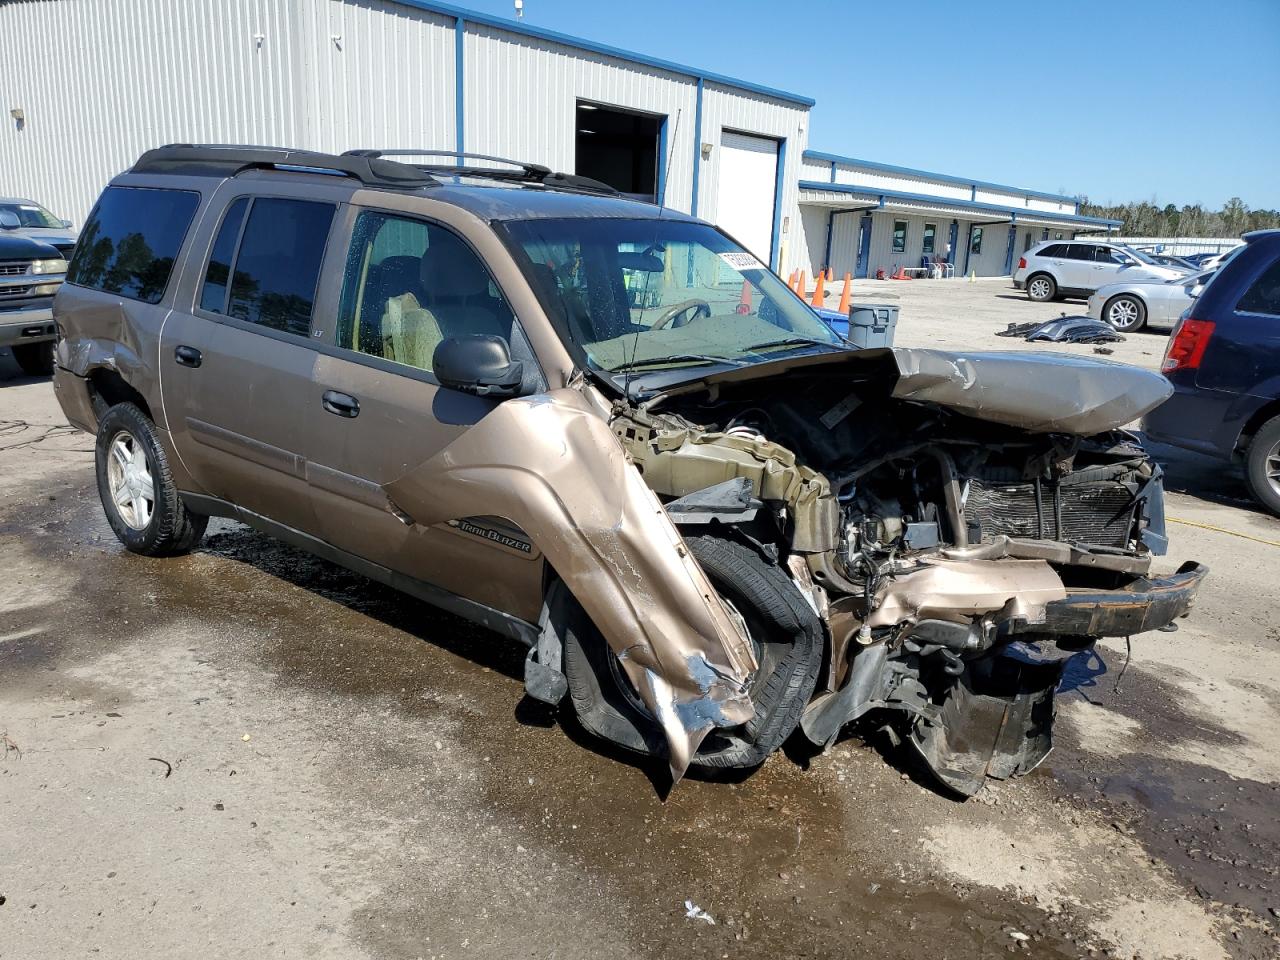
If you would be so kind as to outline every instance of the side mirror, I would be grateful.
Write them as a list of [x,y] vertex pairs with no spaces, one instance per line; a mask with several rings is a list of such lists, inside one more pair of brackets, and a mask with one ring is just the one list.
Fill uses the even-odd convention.
[[17,215],[10,211],[0,211],[0,228],[8,230],[20,228],[21,222]]
[[72,221],[64,219],[60,221],[63,228],[69,229],[72,228]]
[[433,359],[433,372],[443,386],[473,395],[500,398],[516,396],[523,380],[523,363],[511,360],[508,342],[501,337],[489,335],[470,335],[445,339],[436,348]]

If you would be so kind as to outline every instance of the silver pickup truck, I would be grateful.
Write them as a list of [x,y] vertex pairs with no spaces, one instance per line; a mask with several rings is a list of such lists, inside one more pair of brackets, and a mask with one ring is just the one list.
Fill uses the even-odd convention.
[[53,371],[53,353],[56,331],[52,315],[52,301],[65,276],[67,263],[63,252],[50,244],[27,237],[0,233],[0,348],[10,347],[18,364],[28,375],[50,375]]

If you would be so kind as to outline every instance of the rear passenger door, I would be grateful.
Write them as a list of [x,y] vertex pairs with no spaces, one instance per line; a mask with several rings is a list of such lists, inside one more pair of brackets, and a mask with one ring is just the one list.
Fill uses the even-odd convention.
[[496,517],[465,518],[464,522],[425,527],[403,514],[382,489],[440,452],[502,402],[443,388],[432,373],[435,349],[444,338],[477,334],[497,335],[507,340],[513,357],[524,362],[531,393],[544,388],[536,361],[508,301],[478,253],[452,228],[432,219],[352,206],[347,212],[349,238],[341,284],[334,315],[324,319],[327,343],[315,366],[312,402],[307,409],[309,435],[317,439],[306,466],[323,539],[346,551],[527,620],[536,620],[541,599],[542,558],[518,529]]
[[1073,291],[1093,289],[1093,244],[1068,243],[1061,245],[1065,248],[1061,261],[1059,286]]
[[338,203],[299,196],[257,194],[228,198],[210,208],[222,212],[198,280],[188,292],[188,310],[176,310],[167,322],[161,350],[167,409],[181,414],[181,430],[174,430],[175,444],[195,482],[212,496],[289,527],[314,534],[317,527],[306,476],[306,417],[317,355],[310,332],[317,287]]

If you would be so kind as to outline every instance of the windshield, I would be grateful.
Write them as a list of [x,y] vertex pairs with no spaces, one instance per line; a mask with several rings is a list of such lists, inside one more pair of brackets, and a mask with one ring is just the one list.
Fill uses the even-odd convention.
[[1140,261],[1152,265],[1167,265],[1159,262],[1148,254],[1130,247],[1121,247],[1128,253],[1132,255]]
[[12,203],[2,203],[0,207],[0,211],[13,213],[19,218],[20,227],[27,228],[44,228],[63,229],[63,223],[48,211],[38,205],[25,203],[18,204]]
[[552,314],[559,317],[592,366],[608,372],[647,371],[714,364],[735,365],[759,362],[789,351],[842,348],[846,345],[758,259],[708,225],[671,220],[575,218],[513,221],[505,225],[530,262],[531,282]]

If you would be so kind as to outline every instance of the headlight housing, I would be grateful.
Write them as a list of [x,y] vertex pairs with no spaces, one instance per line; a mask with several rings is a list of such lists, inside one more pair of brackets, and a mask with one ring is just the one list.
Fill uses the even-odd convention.
[[56,259],[50,259],[36,260],[31,263],[30,269],[30,273],[34,275],[59,274],[65,274],[68,264],[66,260],[61,258]]

